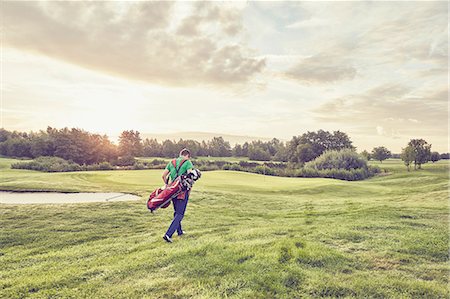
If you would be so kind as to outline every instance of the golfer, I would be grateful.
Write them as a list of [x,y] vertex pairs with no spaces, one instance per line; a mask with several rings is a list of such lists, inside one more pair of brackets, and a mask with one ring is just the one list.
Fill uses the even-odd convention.
[[[185,148],[180,151],[179,157],[173,161],[169,162],[163,172],[162,177],[166,187],[169,183],[169,179],[173,182],[177,177],[189,172],[193,169],[193,165],[190,160],[191,154],[188,149]],[[174,218],[167,231],[163,238],[167,242],[172,243],[172,236],[176,230],[179,237],[185,233],[182,229],[181,222],[183,218],[185,213],[190,191],[186,191],[181,193],[177,197],[172,200],[174,208]]]

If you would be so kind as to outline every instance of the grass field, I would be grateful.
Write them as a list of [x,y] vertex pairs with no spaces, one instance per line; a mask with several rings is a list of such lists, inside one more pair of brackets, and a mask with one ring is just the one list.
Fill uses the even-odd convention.
[[0,190],[97,191],[128,192],[143,196],[140,202],[97,203],[62,205],[0,205],[0,245],[0,298],[238,298],[358,297],[375,298],[448,298],[449,258],[448,254],[449,238],[448,205],[448,161],[424,165],[422,170],[408,173],[400,161],[390,160],[378,165],[389,170],[391,174],[363,181],[349,182],[329,179],[283,178],[228,171],[205,172],[194,188],[183,224],[188,235],[181,238],[174,237],[174,244],[165,244],[161,238],[171,220],[172,208],[151,215],[145,208],[145,196],[161,182],[159,170],[115,171],[64,173],[46,173],[8,169],[12,159],[0,159],[1,176]]

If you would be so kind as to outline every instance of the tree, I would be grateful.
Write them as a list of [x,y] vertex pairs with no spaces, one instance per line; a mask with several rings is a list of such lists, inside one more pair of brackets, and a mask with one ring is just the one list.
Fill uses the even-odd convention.
[[[319,130],[316,132],[307,132],[300,136],[294,136],[288,145],[288,153],[289,161],[294,162],[307,162],[314,159],[322,154],[325,150],[339,150],[347,148],[353,150],[355,149],[347,134],[339,131],[335,131],[332,133],[323,130]],[[299,147],[299,145],[309,145],[307,146],[303,146]]]
[[53,139],[46,132],[42,131],[40,133],[36,134],[30,134],[31,136],[30,143],[31,141],[31,154],[33,158],[35,158],[41,156],[52,156],[54,155],[55,147]]
[[156,139],[150,139],[146,138],[143,143],[143,155],[147,157],[162,157],[162,146],[160,145]]
[[20,137],[16,138],[11,138],[2,143],[5,146],[2,150],[2,154],[5,154],[6,156],[15,157],[32,157],[31,152],[31,144],[28,139],[23,138]]
[[439,161],[441,158],[440,154],[437,152],[432,152],[430,156],[430,159],[433,163]]
[[391,153],[386,147],[382,146],[378,147],[375,147],[372,151],[372,156],[375,160],[379,160],[381,162],[391,157]]
[[270,159],[270,154],[263,150],[262,148],[258,147],[251,147],[248,152],[248,156],[250,160],[265,161],[271,160]]
[[238,144],[237,144],[233,147],[232,154],[232,155],[236,157],[240,157],[244,155],[242,155],[243,150],[242,152],[242,146]]
[[209,152],[210,155],[216,157],[227,157],[231,156],[232,153],[230,144],[221,137],[213,137],[213,139],[208,142],[208,146]]
[[444,153],[440,154],[440,156],[441,159],[446,159],[446,160],[450,159],[450,153]]
[[287,148],[283,142],[278,145],[277,152],[276,152],[273,158],[276,161],[287,162],[288,160],[288,153]]
[[142,153],[142,145],[140,135],[141,134],[137,131],[130,130],[130,131],[125,130],[127,131],[123,131],[119,137],[119,154],[122,156],[129,156],[133,157],[140,156]]
[[370,161],[372,157],[372,156],[367,150],[363,150],[365,151],[361,152],[361,155],[366,158],[366,160]]
[[178,149],[178,147],[173,141],[169,140],[165,140],[162,144],[162,155],[165,157],[174,157],[178,155],[180,149]]
[[414,163],[415,169],[421,169],[421,165],[429,161],[431,153],[431,144],[428,144],[425,140],[421,139],[411,139],[409,143],[407,144],[410,146],[414,149],[415,154],[415,158]]
[[200,156],[201,151],[200,149],[201,145],[198,141],[187,139],[189,140],[186,140],[180,139],[177,144],[178,148],[178,151],[180,151],[184,148],[186,148],[190,150],[192,158],[193,157]]
[[306,162],[314,160],[316,157],[316,155],[314,151],[313,145],[309,144],[300,144],[297,146],[296,153],[298,160],[298,162]]
[[404,163],[409,171],[410,171],[410,166],[413,161],[414,163],[415,157],[415,152],[413,147],[411,146],[407,146],[406,148],[402,149],[401,158]]

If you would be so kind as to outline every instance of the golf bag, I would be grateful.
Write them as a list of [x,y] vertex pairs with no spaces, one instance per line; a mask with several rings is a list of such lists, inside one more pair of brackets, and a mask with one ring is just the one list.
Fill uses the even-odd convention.
[[193,171],[187,174],[184,174],[178,177],[171,183],[165,188],[158,188],[151,193],[147,202],[147,208],[152,212],[160,208],[167,208],[170,204],[171,200],[177,197],[180,193],[190,191],[195,181],[201,177],[201,173],[198,169],[194,169]]

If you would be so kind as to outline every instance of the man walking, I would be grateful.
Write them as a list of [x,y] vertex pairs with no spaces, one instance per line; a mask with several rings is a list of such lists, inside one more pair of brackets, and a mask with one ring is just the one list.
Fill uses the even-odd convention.
[[[177,177],[189,172],[193,169],[193,165],[190,160],[191,154],[188,149],[184,148],[180,153],[178,158],[173,160],[169,162],[164,171],[162,175],[162,178],[166,186],[169,184],[169,179],[173,182]],[[176,230],[179,236],[183,235],[184,233],[182,229],[181,222],[184,216],[184,215],[188,201],[190,191],[186,191],[181,193],[175,198],[172,201],[174,208],[174,218],[167,231],[163,238],[167,242],[172,243],[172,236]]]

